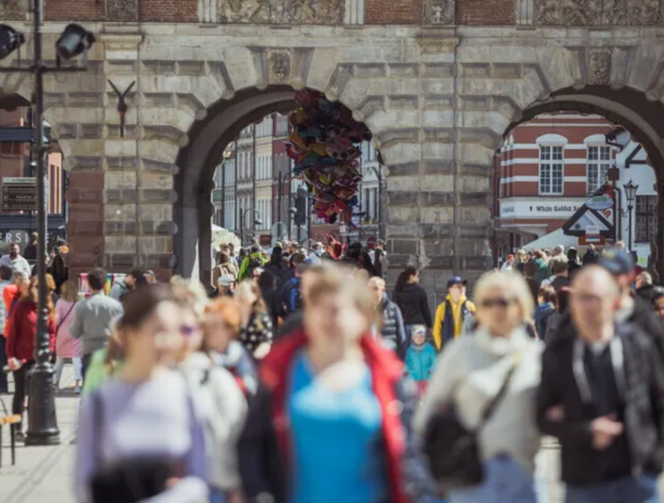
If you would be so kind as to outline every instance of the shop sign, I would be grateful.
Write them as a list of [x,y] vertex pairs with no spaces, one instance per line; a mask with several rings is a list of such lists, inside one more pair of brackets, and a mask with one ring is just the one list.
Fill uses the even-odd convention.
[[585,204],[589,209],[597,211],[603,211],[612,208],[614,204],[613,198],[605,194],[592,197],[587,200]]
[[520,199],[504,200],[500,200],[500,217],[507,219],[511,218],[526,219],[540,219],[563,218],[568,218],[584,204],[584,200],[567,200],[557,201],[553,199]]
[[2,180],[2,209],[3,213],[11,213],[36,211],[37,205],[36,177],[4,177]]

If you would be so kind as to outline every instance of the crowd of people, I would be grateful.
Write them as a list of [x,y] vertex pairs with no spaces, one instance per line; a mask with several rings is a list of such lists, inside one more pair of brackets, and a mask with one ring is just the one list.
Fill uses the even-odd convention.
[[[389,292],[383,274],[386,256],[381,244],[370,250],[356,244],[316,243],[308,252],[296,243],[281,243],[268,253],[256,245],[236,252],[231,245],[220,247],[210,289],[177,276],[160,285],[153,273],[136,268],[105,294],[106,272],[97,268],[86,275],[90,294],[81,299],[72,280],[63,282],[49,311],[49,328],[57,371],[70,358],[83,392],[77,440],[76,493],[80,503],[132,502],[361,503],[536,503],[539,497],[534,484],[535,460],[544,434],[558,439],[561,451],[561,479],[566,485],[566,503],[651,503],[659,501],[656,485],[664,457],[664,292],[621,246],[579,254],[573,249],[519,251],[475,282],[470,300],[467,280],[456,275],[447,280],[444,300],[432,311],[421,279],[428,273],[408,266]],[[15,375],[14,411],[23,414],[27,378],[34,359],[37,281],[18,268],[0,264],[8,368]]]

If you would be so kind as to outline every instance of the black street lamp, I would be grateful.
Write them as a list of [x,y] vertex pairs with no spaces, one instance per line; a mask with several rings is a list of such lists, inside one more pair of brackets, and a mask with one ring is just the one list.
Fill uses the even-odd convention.
[[634,205],[636,198],[637,191],[639,186],[633,184],[632,180],[623,186],[628,207],[628,215],[627,213],[629,224],[629,250],[632,251],[633,233],[634,228],[633,225],[633,215]]
[[[42,58],[41,11],[42,0],[33,0],[33,60],[30,66],[12,66],[0,67],[0,73],[31,73],[34,77],[34,117],[35,137],[33,149],[37,181],[37,224],[38,240],[37,244],[38,310],[35,357],[36,363],[30,374],[28,416],[28,427],[25,445],[55,445],[60,443],[60,434],[57,422],[55,404],[55,387],[53,382],[54,370],[50,362],[50,342],[47,327],[47,299],[46,266],[45,262],[47,233],[47,210],[45,157],[48,150],[44,143],[44,99],[43,78],[46,73],[87,71],[87,51],[95,40],[94,35],[79,25],[72,23],[67,26],[56,44],[57,57],[55,67],[46,66]],[[0,28],[0,61],[22,46],[25,41],[25,36],[4,23]],[[84,66],[61,66],[61,59],[70,59],[84,53]]]
[[263,222],[260,217],[260,213],[255,209],[250,209],[244,210],[240,209],[240,216],[241,214],[240,223],[240,232],[241,246],[245,245],[244,244],[244,222],[247,214],[251,212],[255,215],[254,226],[262,226]]

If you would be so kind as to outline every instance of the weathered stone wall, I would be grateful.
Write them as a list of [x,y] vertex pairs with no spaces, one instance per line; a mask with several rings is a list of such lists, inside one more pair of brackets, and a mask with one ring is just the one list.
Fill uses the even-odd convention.
[[[191,272],[202,255],[178,253],[178,241],[197,242],[205,250],[205,217],[209,217],[210,167],[218,158],[222,136],[242,126],[238,111],[254,114],[281,106],[293,97],[283,90],[310,86],[345,104],[370,128],[388,166],[388,250],[393,271],[410,264],[426,268],[425,286],[439,290],[453,271],[475,276],[489,266],[489,242],[493,227],[490,214],[492,158],[504,132],[533,106],[553,101],[560,90],[578,90],[573,102],[602,107],[636,124],[660,146],[661,134],[629,110],[629,103],[612,102],[595,94],[596,89],[634,88],[654,103],[661,103],[663,78],[661,27],[575,29],[535,26],[544,18],[528,10],[528,0],[515,2],[520,21],[535,23],[533,28],[447,26],[475,3],[462,0],[450,11],[451,2],[426,2],[415,9],[427,26],[331,26],[340,15],[333,2],[315,12],[230,11],[231,4],[198,2],[200,20],[233,15],[246,16],[233,25],[145,23],[141,25],[110,23],[96,25],[99,34],[87,75],[50,76],[46,83],[47,113],[65,155],[65,165],[78,185],[72,190],[70,232],[76,269],[99,263],[118,271],[139,264],[165,272],[176,263]],[[134,83],[126,99],[129,107],[123,132],[112,82],[121,93]],[[29,96],[29,83],[6,78],[0,88]],[[288,15],[315,23],[301,26],[270,26],[270,21]],[[53,43],[63,25],[47,23],[47,48]],[[228,104],[223,116],[214,116],[220,105]],[[140,11],[145,12],[151,0],[141,0]],[[373,2],[366,0],[368,22]],[[47,0],[50,11],[59,0]]]

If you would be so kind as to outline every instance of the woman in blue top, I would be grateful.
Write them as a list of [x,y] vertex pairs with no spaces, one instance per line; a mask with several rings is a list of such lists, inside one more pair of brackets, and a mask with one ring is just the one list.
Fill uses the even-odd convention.
[[263,386],[251,401],[248,422],[239,448],[241,471],[245,493],[250,501],[273,501],[277,503],[418,503],[424,500],[425,470],[417,461],[410,428],[414,403],[412,386],[403,381],[403,366],[396,356],[368,335],[370,321],[364,313],[364,305],[373,306],[366,284],[349,277],[346,271],[327,266],[320,270],[307,272],[303,278],[304,328],[280,340],[262,362],[260,372]]

